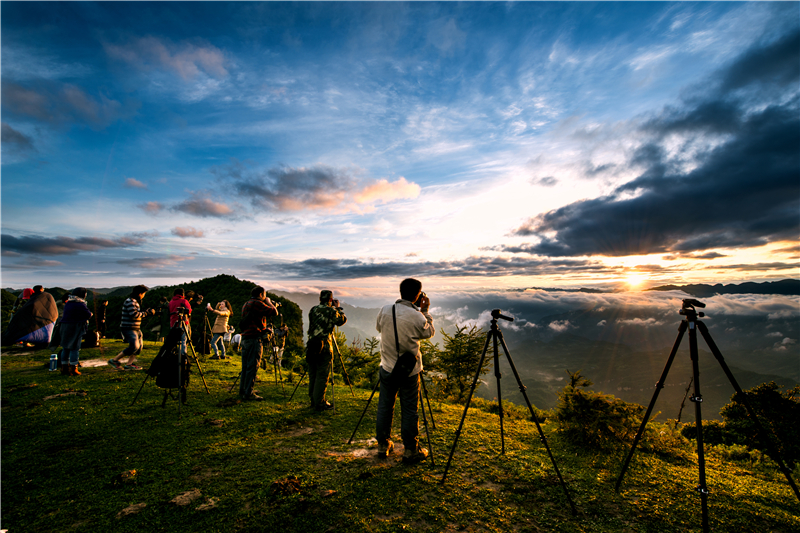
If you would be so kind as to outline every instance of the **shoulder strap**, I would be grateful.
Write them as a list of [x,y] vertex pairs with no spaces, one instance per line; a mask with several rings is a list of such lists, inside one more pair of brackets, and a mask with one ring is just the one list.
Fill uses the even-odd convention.
[[396,320],[396,314],[395,312],[396,304],[394,304],[392,309],[393,321],[394,327],[395,339],[397,355],[398,359],[400,357],[400,353],[399,340],[397,331]]

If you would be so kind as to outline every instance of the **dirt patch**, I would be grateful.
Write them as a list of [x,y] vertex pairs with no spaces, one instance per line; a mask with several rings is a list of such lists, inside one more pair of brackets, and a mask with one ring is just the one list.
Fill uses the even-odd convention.
[[197,499],[201,497],[201,493],[199,489],[192,489],[194,490],[187,491],[173,498],[170,502],[179,506],[184,506],[188,505]]
[[195,473],[189,476],[189,480],[201,482],[220,475],[219,471],[208,469],[203,469],[203,467],[195,467],[192,469]]
[[299,437],[313,433],[318,430],[314,427],[306,426],[301,426],[297,427],[294,427],[286,432],[284,435],[287,437]]
[[116,518],[120,518],[126,516],[138,513],[146,507],[146,503],[138,503],[125,508],[118,513],[117,512]]

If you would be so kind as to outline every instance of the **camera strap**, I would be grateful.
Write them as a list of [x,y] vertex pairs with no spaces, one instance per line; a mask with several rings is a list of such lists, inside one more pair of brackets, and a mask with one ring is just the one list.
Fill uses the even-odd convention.
[[396,313],[395,309],[396,307],[396,303],[392,308],[393,321],[395,338],[396,348],[396,355],[399,360],[400,354],[399,339],[398,337],[396,321]]

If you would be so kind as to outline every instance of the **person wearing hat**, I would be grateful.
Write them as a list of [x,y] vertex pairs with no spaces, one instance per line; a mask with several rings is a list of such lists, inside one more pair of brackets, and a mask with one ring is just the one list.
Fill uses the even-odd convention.
[[135,364],[136,360],[136,356],[140,354],[143,346],[143,336],[141,330],[141,319],[156,313],[154,309],[148,309],[143,312],[140,308],[143,297],[149,289],[144,285],[137,285],[123,304],[120,328],[123,338],[130,345],[107,362],[116,369],[122,368],[120,361],[123,356],[128,356],[128,360],[124,367],[127,370],[138,370],[142,368]]
[[64,307],[64,312],[60,323],[61,345],[63,349],[61,353],[62,374],[66,375],[77,376],[81,375],[78,369],[79,355],[82,340],[87,331],[87,321],[93,316],[86,303],[87,290],[81,287],[74,289]]
[[345,324],[347,319],[343,312],[338,300],[333,299],[333,293],[329,290],[323,290],[320,294],[320,304],[312,308],[309,313],[309,319],[308,340],[306,348],[306,360],[308,364],[309,392],[312,407],[319,412],[334,408],[331,404],[325,400],[328,377],[331,371],[333,363],[332,335],[334,328]]

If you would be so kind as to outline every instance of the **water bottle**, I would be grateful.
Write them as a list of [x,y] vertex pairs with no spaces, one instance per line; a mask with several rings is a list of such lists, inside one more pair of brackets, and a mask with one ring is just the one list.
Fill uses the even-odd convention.
[[57,354],[51,354],[49,365],[49,371],[56,371],[57,369]]

